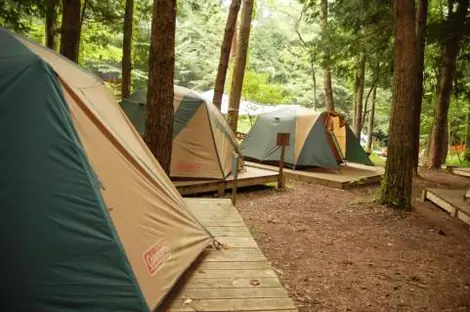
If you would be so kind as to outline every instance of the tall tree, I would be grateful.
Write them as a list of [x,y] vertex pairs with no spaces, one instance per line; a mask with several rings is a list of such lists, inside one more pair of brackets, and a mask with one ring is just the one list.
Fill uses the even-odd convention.
[[45,27],[46,46],[55,51],[57,47],[57,12],[58,0],[48,0],[46,4]]
[[363,105],[364,85],[365,75],[366,57],[364,52],[361,52],[359,56],[358,69],[356,77],[355,85],[356,93],[354,109],[355,114],[354,127],[354,131],[357,137],[360,138],[363,120],[362,119],[363,109]]
[[176,12],[177,0],[154,0],[153,5],[153,10],[151,34],[151,40],[149,56],[149,74],[147,98],[147,114],[144,139],[152,152],[159,162],[165,172],[169,175],[170,169],[172,146],[172,139],[174,112],[174,79],[175,57],[175,40]]
[[404,0],[395,0],[394,5],[395,31],[395,52],[393,98],[389,134],[388,155],[382,188],[381,203],[395,208],[407,210],[411,210],[412,171],[413,163],[412,156],[413,142],[411,133],[413,120],[412,116],[413,102],[409,99],[414,99],[416,74],[415,68],[416,64],[417,43],[414,22],[415,24],[415,5],[414,1]]
[[368,121],[367,136],[367,142],[366,151],[370,153],[372,152],[372,135],[374,127],[375,110],[376,102],[376,96],[377,90],[376,86],[373,86],[371,104],[371,108]]
[[454,78],[456,67],[456,63],[460,48],[460,44],[464,35],[464,31],[466,22],[466,18],[469,6],[469,0],[449,0],[446,36],[442,43],[442,47],[443,51],[439,76],[440,78],[437,94],[436,109],[432,131],[428,159],[428,167],[435,169],[439,169],[447,156],[448,127],[448,113]]
[[428,0],[417,0],[416,15],[416,21],[415,28],[417,40],[417,51],[416,64],[417,62],[416,70],[417,80],[416,78],[417,87],[414,100],[413,113],[412,111],[413,117],[413,171],[414,175],[418,175],[419,154],[420,146],[419,142],[420,136],[420,126],[423,91],[424,60],[425,46],[425,35],[427,18],[428,4]]
[[62,24],[60,53],[72,61],[76,63],[78,62],[79,50],[80,35],[81,15],[81,5],[80,0],[63,0]]
[[322,41],[322,46],[327,48],[324,52],[323,60],[322,60],[324,72],[324,88],[325,106],[328,111],[335,111],[333,96],[332,84],[332,80],[330,66],[330,54],[327,47],[328,33],[327,24],[328,26],[328,0],[321,0],[320,16],[320,22]]
[[237,54],[235,59],[232,82],[229,100],[228,118],[228,122],[233,131],[237,132],[238,113],[242,90],[246,64],[249,42],[253,9],[253,0],[244,0],[241,17],[240,27],[238,41]]
[[221,48],[220,57],[217,74],[214,91],[213,99],[213,103],[220,111],[223,96],[226,77],[228,67],[230,58],[230,54],[233,41],[234,34],[236,29],[236,25],[238,14],[241,4],[241,0],[232,0],[227,20],[222,44]]
[[123,34],[123,43],[122,66],[122,74],[121,95],[122,99],[126,98],[130,95],[132,76],[131,78],[132,66],[132,54],[131,56],[132,47],[133,18],[134,2],[133,0],[126,0],[125,9],[124,19]]

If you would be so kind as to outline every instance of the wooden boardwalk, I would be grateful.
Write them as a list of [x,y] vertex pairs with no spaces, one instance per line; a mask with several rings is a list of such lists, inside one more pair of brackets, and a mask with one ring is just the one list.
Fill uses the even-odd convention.
[[470,168],[466,167],[452,167],[448,166],[447,169],[447,170],[453,174],[465,177],[470,177]]
[[188,271],[167,299],[161,312],[238,312],[247,311],[270,312],[297,312],[292,300],[288,296],[276,274],[259,248],[236,209],[231,203],[229,199],[204,199],[188,198],[187,201],[191,210],[195,215],[220,242],[227,246],[219,250],[211,249],[205,252],[200,258]]
[[425,189],[422,196],[423,200],[427,200],[432,202],[442,209],[446,211],[454,217],[459,219],[463,221],[468,224],[470,224],[470,203],[466,201],[464,197],[466,190],[442,189]]
[[[191,195],[212,192],[217,192],[219,196],[223,196],[225,190],[232,189],[234,184],[233,177],[231,176],[225,180],[195,180],[173,181],[173,183],[180,193],[182,195]],[[237,187],[243,187],[256,185],[260,185],[268,183],[277,182],[278,180],[279,173],[270,169],[257,168],[251,167],[246,167],[246,171],[238,173]]]
[[[314,168],[306,170],[300,170],[284,169],[284,174],[285,178],[295,180],[319,184],[334,188],[337,188],[341,189],[357,185],[366,185],[380,182],[384,173],[384,168],[380,167],[374,167],[350,163],[346,166],[342,165],[339,171],[321,168]],[[277,171],[279,167],[251,162],[245,162],[245,166]]]

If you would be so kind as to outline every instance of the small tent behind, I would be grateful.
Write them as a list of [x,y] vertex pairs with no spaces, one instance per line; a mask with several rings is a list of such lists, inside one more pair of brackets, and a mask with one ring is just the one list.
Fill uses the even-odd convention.
[[0,306],[2,311],[153,311],[158,307],[181,275],[211,242],[211,236],[191,214],[179,194],[101,81],[53,51],[0,28],[0,162],[1,166],[0,185],[1,220],[0,225],[1,245],[0,275],[4,285]]
[[354,135],[349,127],[338,114],[324,112],[320,113],[303,107],[289,107],[260,115],[241,145],[241,151],[245,159],[263,162],[279,163],[280,155],[280,148],[276,145],[277,139],[277,133],[290,133],[290,143],[286,151],[285,160],[286,164],[293,168],[310,167],[319,167],[337,169],[343,160],[369,165],[373,165],[360,145],[358,140]]
[[[213,104],[187,88],[174,86],[174,109],[173,144],[170,173],[171,178],[201,179],[225,179],[230,175],[232,168],[232,157],[234,152],[239,154],[239,147],[234,134],[220,112]],[[121,102],[122,107],[140,134],[144,135],[145,129],[147,94],[146,90],[139,90]]]

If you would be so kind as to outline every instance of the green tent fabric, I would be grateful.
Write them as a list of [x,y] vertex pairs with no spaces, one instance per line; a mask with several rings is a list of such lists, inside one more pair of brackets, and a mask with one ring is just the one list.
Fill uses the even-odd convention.
[[[174,86],[174,109],[173,144],[170,174],[171,178],[198,179],[227,179],[231,173],[232,153],[240,154],[239,147],[234,134],[220,112],[211,102],[204,99],[192,90],[179,86]],[[144,136],[147,105],[147,93],[145,88],[134,93],[127,98],[122,100],[120,104],[130,120],[142,136]]]
[[[131,127],[125,128],[126,120],[118,105],[112,99],[102,83],[52,51],[0,28],[0,163],[2,168],[0,178],[0,233],[2,240],[0,247],[0,277],[5,285],[0,303],[1,311],[65,312],[70,311],[149,311],[157,308],[172,286],[185,270],[211,242],[211,236],[188,211],[176,190],[155,161],[146,158],[150,153]],[[106,111],[116,113],[112,123],[101,123],[107,117],[99,114]],[[146,251],[146,238],[151,238],[154,247]],[[152,172],[145,172],[144,166],[151,168]],[[98,97],[100,101],[84,102]],[[137,186],[149,191],[138,190]],[[118,124],[123,127],[113,129]],[[103,151],[97,149],[106,146]]]
[[[280,109],[260,115],[241,145],[241,151],[245,159],[261,162],[278,163],[280,158],[280,149],[277,145],[277,133],[285,132],[290,133],[290,143],[286,150],[285,163],[292,168],[313,167],[318,167],[334,169],[338,169],[341,162],[348,161],[368,165],[373,165],[360,145],[358,141],[347,124],[340,126],[339,117],[327,112],[316,112],[307,108],[294,106]],[[342,139],[335,135],[345,133]]]

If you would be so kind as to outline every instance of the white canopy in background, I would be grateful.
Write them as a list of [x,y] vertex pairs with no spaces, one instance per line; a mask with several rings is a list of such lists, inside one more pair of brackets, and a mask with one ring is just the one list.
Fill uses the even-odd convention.
[[[275,104],[271,105],[263,105],[257,104],[247,101],[241,100],[239,110],[239,114],[240,116],[244,115],[248,115],[252,116],[277,110],[278,109],[286,107],[298,107],[301,105],[279,105]],[[224,93],[222,101],[221,110],[222,114],[226,114],[228,111],[229,97]],[[214,92],[213,90],[209,90],[198,94],[203,98],[208,101],[212,101]]]

